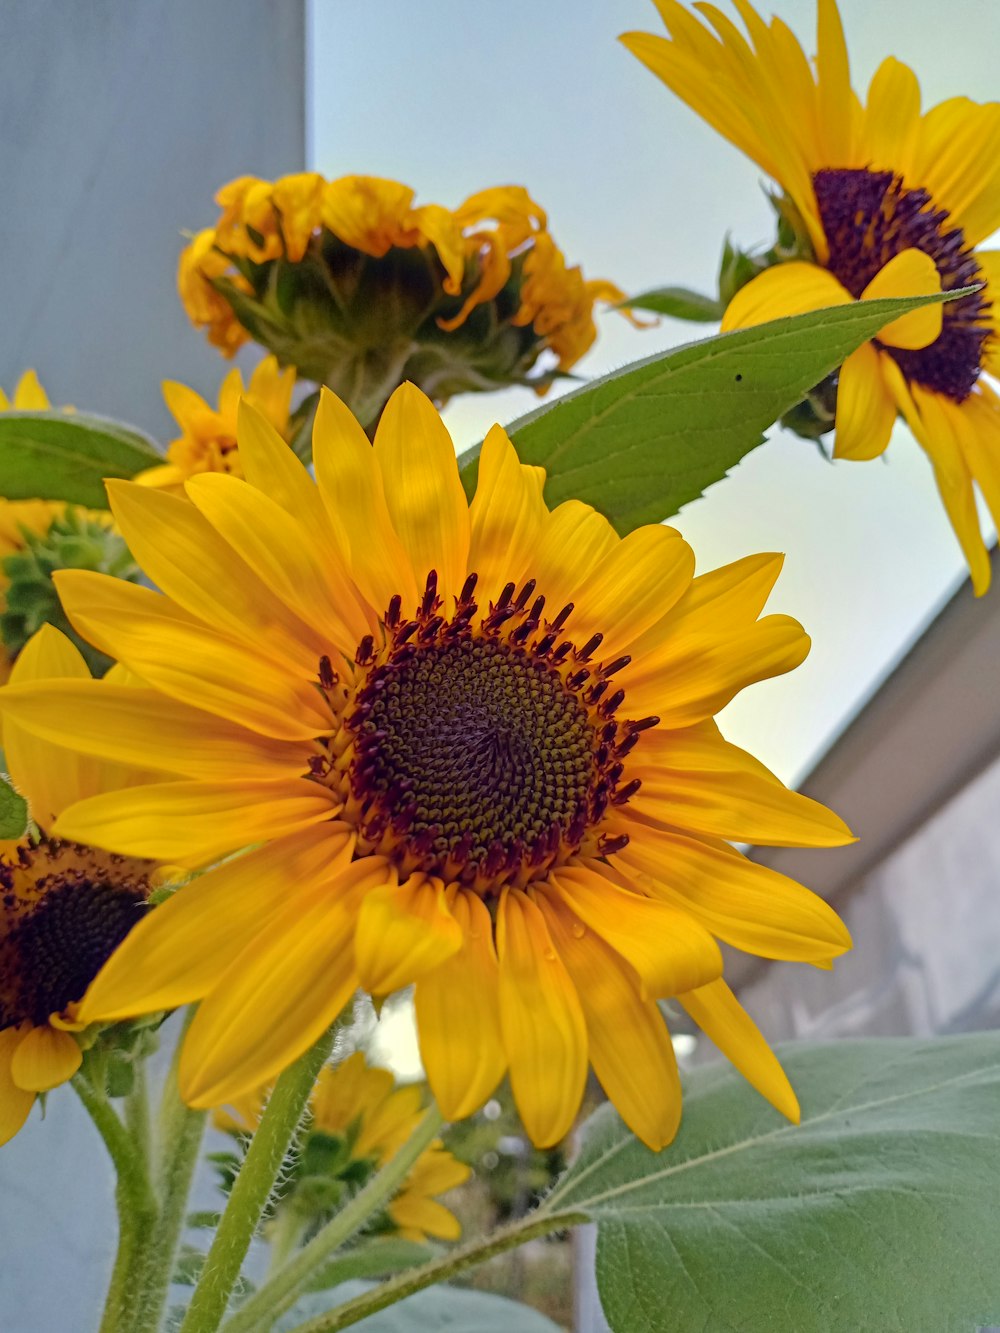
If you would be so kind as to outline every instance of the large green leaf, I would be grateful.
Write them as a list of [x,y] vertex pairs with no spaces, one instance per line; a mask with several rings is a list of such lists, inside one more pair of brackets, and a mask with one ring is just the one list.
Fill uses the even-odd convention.
[[584,1213],[599,1223],[597,1279],[606,1315],[615,1333],[765,1333],[855,1333],[859,1330],[905,1330],[909,1333],[966,1333],[1000,1319],[1000,1033],[932,1040],[874,1040],[784,1047],[782,1061],[803,1100],[802,1126],[789,1126],[728,1069],[697,1070],[686,1083],[683,1126],[675,1143],[659,1155],[642,1148],[608,1107],[591,1117],[581,1155],[541,1211]]
[[[558,1326],[537,1311],[525,1305],[489,1293],[437,1285],[354,1324],[360,1333],[497,1333],[560,1333]],[[312,1321],[338,1304],[345,1303],[370,1289],[370,1284],[362,1281],[346,1282],[331,1294],[305,1296],[277,1323],[275,1333],[283,1333],[300,1329],[306,1333]]]
[[[919,306],[965,294],[968,289],[925,297],[864,301],[784,319],[690,344],[633,364],[546,405],[515,422],[509,429],[521,461],[547,468],[546,499],[550,506],[570,498],[580,498],[604,513],[622,535],[640,524],[664,520],[720,479],[749,452],[763,442],[763,432],[888,323]],[[478,471],[478,446],[460,457],[464,485],[471,496]]]
[[16,500],[37,498],[66,501],[95,509],[108,508],[103,478],[130,478],[142,470],[163,462],[163,457],[146,436],[118,422],[77,413],[8,411],[0,414],[0,496]]

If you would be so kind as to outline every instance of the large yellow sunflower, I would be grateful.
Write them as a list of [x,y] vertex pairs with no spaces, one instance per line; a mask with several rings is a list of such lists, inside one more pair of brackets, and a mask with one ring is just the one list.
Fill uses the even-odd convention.
[[992,298],[993,283],[1000,280],[1000,251],[975,249],[1000,226],[1000,103],[979,104],[958,96],[921,113],[919,84],[911,69],[889,56],[874,74],[864,105],[852,89],[845,41],[835,0],[818,0],[817,58],[813,69],[789,28],[777,17],[767,25],[746,0],[734,0],[750,41],[713,5],[698,5],[698,17],[675,0],[655,0],[671,37],[629,32],[623,43],[704,119],[757,163],[781,188],[799,213],[812,253],[767,269],[738,292],[724,314],[724,330],[867,297],[908,295],[982,284],[976,294],[903,317],[849,357],[841,368],[837,388],[835,456],[866,460],[883,453],[900,412],[930,459],[946,510],[969,565],[976,592],[986,591],[991,574],[975,506],[974,481],[1000,522],[1000,400],[982,373],[1000,373],[999,306]]
[[[357,1051],[336,1066],[323,1066],[310,1099],[311,1119],[299,1145],[298,1160],[304,1170],[309,1170],[311,1138],[315,1133],[342,1141],[343,1149],[328,1167],[332,1174],[360,1184],[370,1172],[386,1164],[412,1133],[423,1116],[423,1096],[419,1085],[397,1087],[390,1071],[368,1066],[362,1053]],[[386,1210],[391,1227],[406,1238],[421,1241],[430,1236],[450,1240],[458,1239],[461,1229],[457,1218],[434,1197],[464,1183],[472,1171],[445,1149],[438,1139],[420,1156]],[[212,1117],[218,1128],[243,1136],[255,1132],[265,1099],[260,1092],[238,1099]],[[330,1154],[312,1154],[322,1163]],[[283,1195],[277,1207],[285,1205],[287,1195]]]
[[[36,828],[18,842],[0,844],[0,1095],[0,1144],[8,1141],[22,1126],[37,1095],[67,1081],[81,1065],[81,1048],[73,1033],[83,1027],[75,1006],[106,959],[141,916],[158,868],[152,860],[115,855],[52,835],[55,818],[65,808],[93,795],[150,776],[76,754],[43,740],[8,720],[3,728],[3,746],[12,783],[27,800]],[[10,681],[17,686],[58,679],[90,681],[90,673],[77,649],[57,630],[46,625],[29,641],[13,668]]]
[[358,986],[382,996],[414,982],[421,1052],[432,1090],[447,1117],[471,1114],[506,1073],[532,1141],[547,1146],[565,1135],[581,1102],[588,1060],[631,1128],[655,1148],[671,1140],[679,1120],[680,1091],[671,1043],[656,999],[675,995],[754,1084],[790,1117],[798,1107],[779,1065],[724,983],[717,938],[768,957],[826,963],[850,944],[833,910],[802,887],[746,859],[726,841],[824,846],[852,840],[835,814],[784,787],[764,766],[722,738],[711,716],[747,684],[795,668],[809,648],[802,626],[781,614],[758,618],[782,563],[779,555],[754,556],[694,579],[691,548],[670,527],[645,526],[620,539],[605,518],[578,500],[546,508],[541,469],[521,465],[503,430],[493,427],[483,446],[476,498],[466,503],[450,437],[429,400],[406,384],[389,400],[373,444],[335,396],[323,393],[314,431],[315,482],[268,424],[244,406],[238,435],[246,480],[213,473],[187,482],[189,503],[130,483],[108,483],[120,529],[160,593],[84,572],[58,576],[74,625],[149,684],[143,692],[82,680],[0,690],[0,707],[27,728],[111,760],[154,762],[175,780],[88,799],[61,814],[57,831],[127,854],[197,864],[257,844],[184,888],[139,925],[90,990],[81,1011],[90,1021],[202,1001],[182,1052],[182,1092],[195,1105],[216,1105],[270,1079],[322,1034]]

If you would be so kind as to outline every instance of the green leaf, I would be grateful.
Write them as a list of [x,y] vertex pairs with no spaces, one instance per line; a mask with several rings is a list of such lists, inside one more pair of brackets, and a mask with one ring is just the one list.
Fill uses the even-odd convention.
[[430,1246],[394,1237],[387,1237],[360,1244],[334,1258],[324,1267],[318,1270],[309,1281],[306,1290],[315,1292],[322,1291],[351,1279],[380,1277],[410,1268],[427,1261],[434,1256]]
[[[547,468],[545,498],[550,507],[570,498],[580,498],[606,515],[622,535],[642,524],[660,522],[697,497],[763,441],[763,432],[890,321],[920,306],[966,294],[971,288],[925,297],[860,301],[721,335],[634,363],[540,408],[508,428],[522,462]],[[460,457],[463,483],[471,497],[476,484],[478,445]]]
[[682,287],[672,286],[649,291],[620,302],[617,308],[648,311],[658,314],[694,322],[717,322],[721,320],[724,308],[719,300]]
[[163,456],[148,438],[132,428],[108,419],[76,413],[7,411],[0,414],[0,495],[12,500],[39,499],[62,500],[95,509],[108,508],[103,478],[130,478],[145,469],[163,463]]
[[686,1082],[683,1126],[673,1146],[655,1155],[636,1141],[607,1106],[590,1118],[581,1155],[543,1207],[543,1211],[579,1210],[598,1222],[597,1280],[607,1319],[616,1333],[672,1333],[681,1328],[713,1333],[774,1333],[855,1333],[860,1329],[966,1333],[1000,1319],[1000,1033],[956,1037],[786,1045],[781,1060],[803,1100],[803,1124],[790,1127],[728,1068],[698,1069]]
[[[530,1307],[490,1293],[441,1285],[427,1289],[351,1325],[362,1333],[467,1333],[562,1333],[557,1325]],[[275,1333],[287,1333],[300,1327],[309,1327],[304,1323],[370,1290],[371,1283],[359,1281],[343,1283],[334,1293],[304,1296],[275,1326]]]
[[31,822],[27,802],[14,788],[6,774],[0,774],[0,839],[19,839],[25,835]]

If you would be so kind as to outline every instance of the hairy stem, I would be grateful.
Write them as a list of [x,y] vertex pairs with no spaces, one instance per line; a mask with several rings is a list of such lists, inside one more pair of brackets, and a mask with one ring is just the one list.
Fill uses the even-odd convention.
[[572,1212],[548,1213],[536,1211],[482,1240],[467,1243],[418,1268],[409,1269],[387,1280],[355,1299],[296,1326],[292,1333],[334,1333],[429,1286],[442,1282],[532,1239],[588,1221],[587,1215]]
[[226,1333],[248,1333],[260,1327],[271,1328],[277,1317],[292,1305],[307,1281],[330,1256],[391,1200],[416,1161],[439,1133],[444,1122],[438,1107],[431,1105],[407,1141],[393,1157],[341,1211],[246,1303],[225,1325]]
[[179,1333],[215,1333],[224,1316],[245,1257],[291,1143],[302,1118],[318,1073],[333,1047],[333,1028],[282,1074],[275,1085],[235,1181],[228,1202]]
[[128,1333],[134,1309],[135,1278],[142,1265],[157,1212],[141,1140],[137,1141],[123,1123],[103,1092],[96,1090],[84,1074],[78,1073],[72,1080],[72,1084],[104,1142],[117,1172],[116,1199],[118,1218],[118,1247],[100,1326],[100,1333]]

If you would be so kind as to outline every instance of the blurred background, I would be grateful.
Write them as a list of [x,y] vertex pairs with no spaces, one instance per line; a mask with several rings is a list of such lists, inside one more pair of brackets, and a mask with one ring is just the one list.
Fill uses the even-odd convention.
[[[660,28],[650,0],[509,0],[501,7],[442,0],[418,7],[403,0],[143,0],[127,7],[110,0],[15,0],[6,6],[0,77],[1,386],[10,391],[24,367],[34,366],[53,400],[127,419],[165,442],[173,434],[158,384],[180,378],[213,400],[227,365],[190,326],[175,295],[175,268],[184,233],[212,222],[217,186],[244,172],[271,177],[308,167],[332,177],[353,172],[393,177],[415,187],[418,201],[453,205],[490,184],[523,183],[548,213],[553,235],[569,261],[632,292],[673,282],[712,292],[724,235],[746,248],[770,240],[774,227],[758,170],[687,110],[614,40],[622,30]],[[788,553],[771,608],[798,616],[814,638],[811,658],[791,676],[752,687],[721,718],[727,736],[838,810],[862,837],[857,846],[830,853],[775,852],[765,858],[833,899],[855,933],[856,949],[830,974],[775,964],[731,973],[769,1037],[956,1031],[1000,1022],[1000,918],[993,890],[1000,853],[993,815],[1000,792],[1000,706],[995,685],[1000,651],[999,590],[975,602],[924,456],[900,426],[884,461],[828,464],[808,442],[780,433],[673,522],[694,545],[701,570],[759,549]],[[114,1222],[104,1151],[66,1089],[0,1155],[1,1324],[15,1333],[88,1328],[101,1297]],[[1000,14],[993,0],[911,0],[880,5],[840,0],[856,87],[862,90],[886,53],[916,68],[927,106],[948,96],[995,97]],[[467,1205],[472,1226],[491,1209],[525,1206],[551,1167],[526,1151],[498,1101],[493,1138],[471,1121],[468,1150],[500,1182]],[[484,1277],[534,1299],[537,1280],[556,1294],[539,1298],[560,1323],[601,1328],[593,1292],[572,1286],[570,1248],[548,1246],[531,1272]],[[641,333],[611,312],[599,317],[600,339],[575,372],[589,377],[713,331],[667,320]],[[538,404],[532,392],[520,389],[458,399],[445,413],[459,450]],[[377,1058],[419,1078],[407,1005],[394,1004],[368,1034]],[[815,0],[775,0],[773,7],[814,50]],[[711,1057],[694,1035],[678,1030],[679,1051],[688,1062]]]

